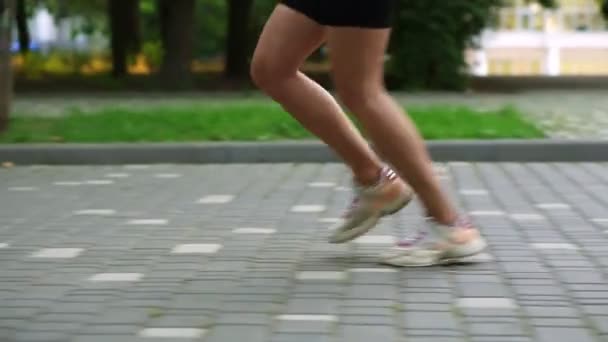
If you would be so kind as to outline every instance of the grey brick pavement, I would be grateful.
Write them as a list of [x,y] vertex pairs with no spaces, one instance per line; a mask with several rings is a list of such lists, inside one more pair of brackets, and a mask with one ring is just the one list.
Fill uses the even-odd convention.
[[409,233],[421,224],[419,203],[415,203],[398,215],[384,220],[370,235],[354,243],[336,246],[325,243],[328,225],[342,210],[350,196],[345,168],[336,164],[175,166],[171,165],[91,167],[22,167],[0,170],[0,341],[178,341],[323,342],[376,340],[402,342],[443,341],[496,342],[501,341],[580,342],[608,340],[608,239],[608,169],[606,164],[483,164],[453,163],[436,166],[445,186],[462,209],[471,212],[492,246],[482,259],[458,266],[420,269],[391,269],[378,264],[376,257],[395,237]]

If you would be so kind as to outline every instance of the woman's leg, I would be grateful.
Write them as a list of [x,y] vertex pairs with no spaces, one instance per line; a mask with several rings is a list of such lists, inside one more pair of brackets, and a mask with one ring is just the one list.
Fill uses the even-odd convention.
[[384,57],[391,29],[331,28],[328,34],[328,44],[332,61],[333,76],[339,96],[344,103],[362,123],[370,137],[383,157],[387,158],[416,191],[427,209],[430,216],[442,223],[451,223],[456,217],[456,212],[441,190],[439,181],[434,174],[431,161],[423,140],[412,122],[405,114],[403,110],[384,89]]
[[[423,203],[429,216],[439,227],[463,227],[468,229],[440,229],[439,233],[447,240],[461,242],[465,244],[446,245],[450,248],[445,254],[432,254],[442,257],[460,254],[475,254],[486,245],[469,223],[461,221],[453,205],[442,191],[439,180],[435,176],[430,159],[422,138],[414,125],[401,108],[388,94],[384,86],[384,57],[391,29],[380,28],[376,29],[345,27],[331,27],[328,33],[328,43],[332,64],[332,72],[338,93],[344,103],[360,120],[379,151],[397,170],[414,189]],[[417,264],[420,260],[414,260],[412,264]],[[427,256],[429,251],[425,250],[423,254]]]
[[255,51],[251,67],[251,75],[257,86],[282,105],[284,109],[310,131],[331,147],[351,168],[357,181],[366,185],[375,183],[383,164],[345,115],[333,97],[318,84],[299,71],[301,64],[325,41],[326,28],[300,13],[282,4],[275,9],[262,33]]
[[[352,169],[357,187],[357,196],[343,219],[333,227],[334,232],[330,238],[331,243],[340,243],[352,240],[373,228],[382,216],[396,212],[405,206],[413,197],[411,190],[392,170],[386,168],[344,113],[336,101],[326,90],[297,70],[307,57],[325,41],[327,29],[310,18],[287,6],[281,4],[275,9],[262,34],[254,55],[251,70],[253,79],[257,85],[278,102],[304,126],[331,147],[346,163]],[[306,6],[308,0],[294,1],[297,5]]]

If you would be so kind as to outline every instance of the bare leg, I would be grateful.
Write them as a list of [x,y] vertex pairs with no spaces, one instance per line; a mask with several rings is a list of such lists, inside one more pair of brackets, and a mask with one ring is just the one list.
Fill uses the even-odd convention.
[[325,41],[327,30],[316,22],[284,5],[278,5],[269,20],[261,36],[253,58],[251,72],[254,82],[271,97],[279,103],[305,127],[331,147],[351,168],[357,181],[363,185],[368,185],[377,181],[382,165],[381,161],[345,115],[339,105],[327,91],[298,70],[307,57]]
[[333,67],[333,75],[338,93],[344,103],[362,123],[369,135],[380,152],[398,171],[415,190],[426,208],[428,215],[435,219],[438,223],[449,224],[456,220],[457,213],[441,190],[439,181],[434,174],[431,161],[423,141],[414,125],[401,108],[386,91],[384,85],[384,56],[391,29],[329,28],[328,41]]

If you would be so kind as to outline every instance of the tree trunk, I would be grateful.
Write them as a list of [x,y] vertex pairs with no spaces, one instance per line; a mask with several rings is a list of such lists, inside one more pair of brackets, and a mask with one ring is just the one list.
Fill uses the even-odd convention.
[[195,0],[159,0],[158,5],[161,25],[161,34],[164,53],[161,68],[161,76],[165,84],[170,87],[177,88],[190,86],[192,81],[191,66],[193,54],[194,24]]
[[248,52],[250,34],[248,34],[250,26],[251,11],[253,4],[253,0],[228,0],[229,14],[227,25],[226,65],[225,72],[226,77],[232,79],[244,79],[248,77]]
[[11,31],[13,20],[15,5],[15,0],[0,0],[0,132],[4,131],[8,127],[12,96],[12,83],[11,60],[10,48],[11,38]]
[[108,6],[108,13],[110,21],[112,57],[113,69],[112,73],[114,77],[124,77],[127,73],[127,61],[130,53],[137,53],[140,49],[139,5],[139,0],[110,0]]
[[18,31],[19,44],[20,48],[20,52],[25,55],[29,52],[30,42],[30,36],[29,29],[27,23],[27,17],[25,0],[16,0],[16,23]]

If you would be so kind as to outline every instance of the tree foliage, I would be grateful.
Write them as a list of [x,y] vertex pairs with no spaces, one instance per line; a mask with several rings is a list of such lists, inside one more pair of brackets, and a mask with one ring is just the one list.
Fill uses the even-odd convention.
[[[504,0],[403,0],[398,2],[396,13],[392,44],[390,49],[391,55],[391,61],[388,68],[393,80],[399,85],[408,88],[441,89],[462,89],[466,87],[468,71],[464,51],[475,44],[475,37],[495,19],[497,9],[504,5]],[[547,7],[555,7],[558,3],[554,0],[537,0],[541,5]]]
[[501,5],[501,0],[404,0],[399,2],[395,19],[395,26],[391,48],[391,62],[389,66],[390,73],[399,84],[412,88],[427,88],[460,89],[465,86],[466,65],[463,53],[464,49],[473,43],[473,39],[488,23],[491,19],[495,8]]

